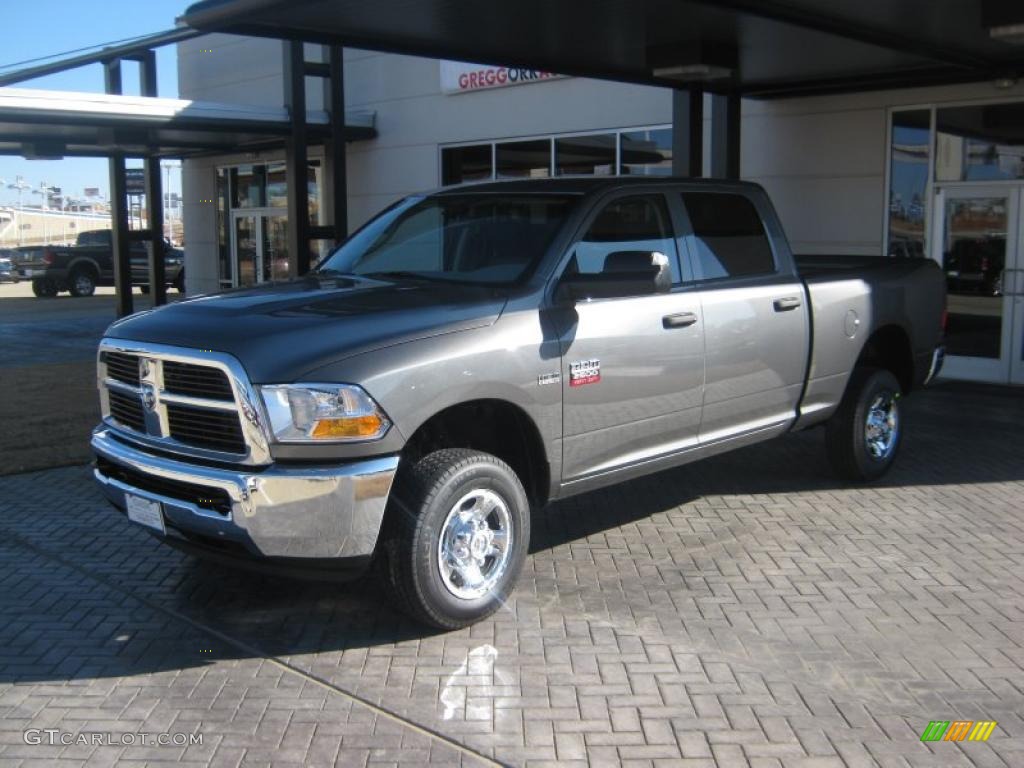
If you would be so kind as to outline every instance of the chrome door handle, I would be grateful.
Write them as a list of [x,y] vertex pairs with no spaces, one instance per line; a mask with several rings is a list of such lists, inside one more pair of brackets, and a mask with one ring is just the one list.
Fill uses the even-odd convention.
[[799,297],[784,297],[773,300],[773,305],[775,312],[781,312],[790,311],[801,306],[801,301]]
[[683,312],[664,316],[662,320],[664,329],[684,328],[694,325],[698,320],[697,314],[690,312]]

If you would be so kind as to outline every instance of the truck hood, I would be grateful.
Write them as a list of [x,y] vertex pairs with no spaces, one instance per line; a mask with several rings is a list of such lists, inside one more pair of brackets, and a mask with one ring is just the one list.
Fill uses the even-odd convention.
[[301,279],[196,297],[125,318],[112,324],[105,334],[110,338],[214,350],[230,354],[240,361],[254,383],[286,383],[298,381],[306,372],[356,354],[422,338],[489,325],[498,319],[507,299],[504,292],[492,288],[423,281],[417,279],[386,281],[347,276],[342,277],[311,275]]

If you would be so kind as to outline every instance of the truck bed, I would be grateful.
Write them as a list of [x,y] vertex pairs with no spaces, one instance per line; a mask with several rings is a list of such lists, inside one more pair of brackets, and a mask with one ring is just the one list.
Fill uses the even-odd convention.
[[853,273],[862,274],[867,271],[884,270],[891,273],[901,266],[910,271],[931,260],[920,258],[896,258],[879,255],[794,254],[794,260],[802,277],[809,279],[824,276],[848,276]]
[[[941,319],[945,303],[945,279],[937,264],[927,258],[895,258],[883,256],[803,254],[794,256],[797,269],[806,290],[811,310],[811,351],[806,394],[801,408],[801,427],[816,422],[831,413],[841,398],[855,361],[849,356],[862,348],[865,333],[901,337],[913,362],[912,368],[899,372],[905,392],[920,385],[927,374],[936,338],[941,338]],[[910,323],[907,318],[935,318],[934,323]]]

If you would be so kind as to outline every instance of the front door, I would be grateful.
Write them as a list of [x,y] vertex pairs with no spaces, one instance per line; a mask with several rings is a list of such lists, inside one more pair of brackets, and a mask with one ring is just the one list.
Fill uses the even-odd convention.
[[699,297],[692,287],[683,285],[679,251],[666,198],[659,193],[622,195],[607,203],[591,220],[575,247],[568,269],[586,273],[601,273],[610,254],[620,251],[660,251],[669,258],[675,286],[669,294],[578,301],[572,312],[572,320],[561,337],[563,404],[563,477],[569,482],[678,452],[697,444],[704,376],[704,340]]
[[944,185],[937,191],[931,253],[946,275],[948,320],[946,333],[947,359],[943,373],[946,377],[1001,383],[1024,383],[1024,257],[1021,246],[1021,195],[1018,186]]
[[232,212],[232,222],[233,282],[235,286],[245,287],[272,280],[284,280],[289,278],[289,259],[286,212],[278,209],[258,209]]

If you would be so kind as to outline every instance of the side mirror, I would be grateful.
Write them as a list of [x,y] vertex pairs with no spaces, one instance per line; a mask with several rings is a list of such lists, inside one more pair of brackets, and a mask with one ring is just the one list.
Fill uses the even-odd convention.
[[573,301],[606,298],[621,298],[668,293],[672,286],[672,279],[667,255],[657,251],[617,251],[607,254],[601,273],[576,273],[564,275],[559,285],[557,295],[561,298]]

